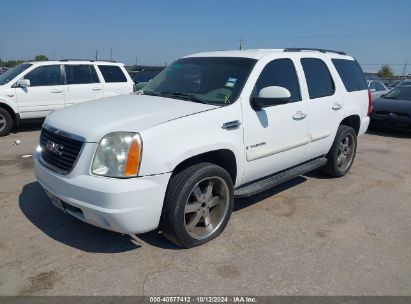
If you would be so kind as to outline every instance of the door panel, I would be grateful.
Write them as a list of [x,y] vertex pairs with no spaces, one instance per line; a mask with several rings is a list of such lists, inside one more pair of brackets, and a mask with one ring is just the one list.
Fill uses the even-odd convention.
[[256,83],[252,96],[258,96],[258,92],[263,88],[269,86],[279,86],[287,88],[291,94],[290,103],[268,107],[256,111],[252,109],[249,103],[246,104],[243,112],[245,152],[246,157],[244,182],[248,182],[274,173],[289,168],[302,162],[304,157],[308,141],[308,106],[306,101],[302,100],[300,87],[297,74],[293,63],[290,59],[285,58],[274,60],[268,63],[262,71]]
[[65,104],[66,106],[81,103],[87,101],[103,98],[104,96],[103,87],[98,77],[93,65],[82,64],[78,65],[67,64],[65,67],[65,74],[67,86],[66,89],[66,99]]
[[30,80],[30,86],[26,88],[16,88],[16,98],[20,112],[22,113],[22,117],[44,117],[49,112],[60,108],[64,106],[65,90],[62,77],[60,65],[44,65],[46,66],[41,66],[34,69],[25,75],[24,78]]
[[330,72],[326,64],[322,59],[316,58],[302,58],[301,61],[307,84],[308,94],[308,110],[310,118],[309,133],[309,137],[310,141],[308,145],[305,160],[309,160],[327,154],[333,142],[339,123],[342,119],[344,111],[340,92],[336,90],[335,84]]

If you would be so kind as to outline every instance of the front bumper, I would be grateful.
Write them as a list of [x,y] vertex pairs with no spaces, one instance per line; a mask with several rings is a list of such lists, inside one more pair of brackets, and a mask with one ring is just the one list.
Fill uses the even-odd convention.
[[35,152],[34,157],[34,166],[37,179],[44,189],[51,195],[62,201],[67,213],[83,221],[96,226],[125,234],[142,233],[156,229],[159,224],[165,193],[171,173],[152,176],[124,179],[100,177],[88,175],[69,176],[61,176],[42,165]]

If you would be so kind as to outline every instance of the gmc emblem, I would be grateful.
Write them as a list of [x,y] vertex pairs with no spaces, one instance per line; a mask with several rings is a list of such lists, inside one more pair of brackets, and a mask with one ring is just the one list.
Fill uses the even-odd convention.
[[54,142],[50,140],[47,140],[47,145],[46,143],[47,149],[53,153],[57,154],[61,156],[63,154],[62,150],[64,149],[64,146],[61,145]]

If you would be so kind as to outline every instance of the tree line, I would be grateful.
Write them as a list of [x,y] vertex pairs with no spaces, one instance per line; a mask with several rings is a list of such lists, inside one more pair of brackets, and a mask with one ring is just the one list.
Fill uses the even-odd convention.
[[[2,61],[0,58],[0,66],[10,68],[14,67],[22,63],[31,60],[14,60]],[[41,54],[34,57],[33,61],[48,61],[48,57],[44,55]]]

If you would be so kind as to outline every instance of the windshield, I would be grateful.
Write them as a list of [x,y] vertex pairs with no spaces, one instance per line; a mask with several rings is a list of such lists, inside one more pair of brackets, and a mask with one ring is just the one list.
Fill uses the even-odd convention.
[[185,58],[178,60],[169,66],[147,84],[144,88],[143,94],[147,94],[164,96],[216,105],[223,105],[232,103],[237,99],[256,61],[257,60],[246,58],[216,57],[194,57],[192,58]]
[[3,74],[0,75],[0,85],[3,85],[8,83],[22,72],[31,66],[32,64],[27,63],[23,63],[13,68],[8,70]]
[[401,86],[395,88],[384,96],[385,99],[390,99],[407,100],[411,100],[411,86]]

